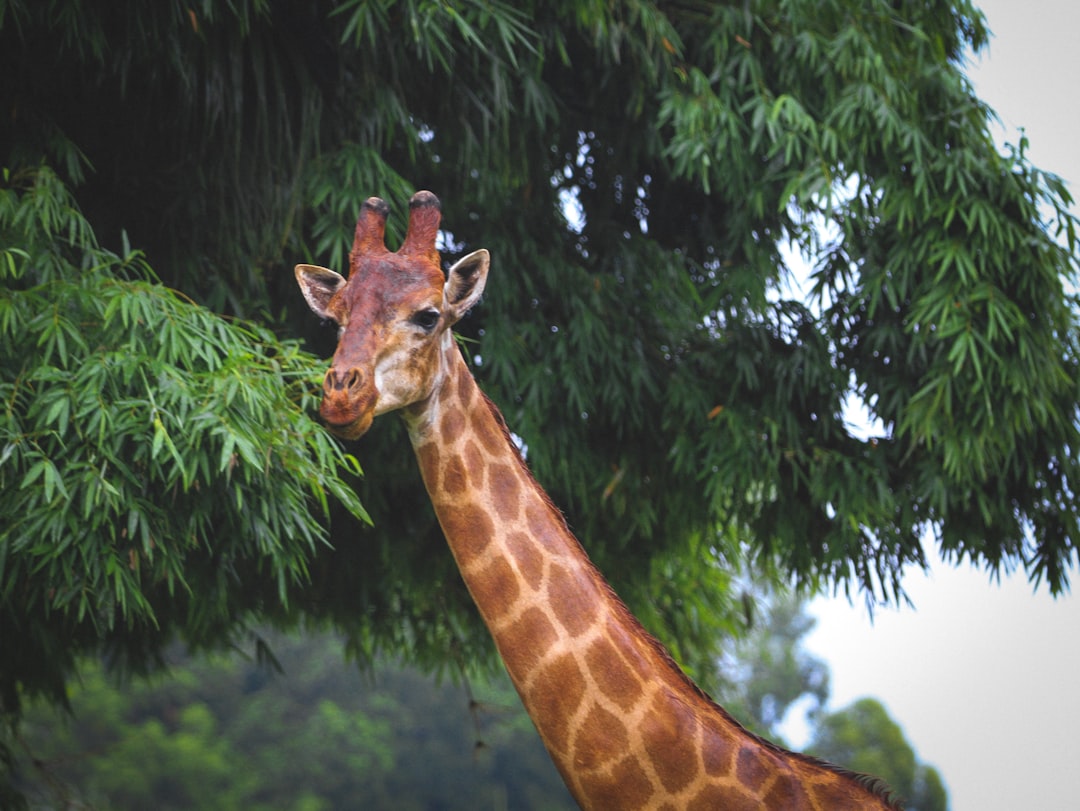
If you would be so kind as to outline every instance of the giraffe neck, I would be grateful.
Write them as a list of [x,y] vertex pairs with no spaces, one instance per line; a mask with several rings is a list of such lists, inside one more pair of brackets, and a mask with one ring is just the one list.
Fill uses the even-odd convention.
[[460,571],[526,709],[574,798],[585,809],[706,808],[887,808],[882,799],[842,773],[776,747],[750,734],[699,691],[618,599],[591,562],[557,510],[527,470],[494,405],[479,390],[452,340],[447,340],[443,377],[430,398],[405,413],[409,432],[429,495]]

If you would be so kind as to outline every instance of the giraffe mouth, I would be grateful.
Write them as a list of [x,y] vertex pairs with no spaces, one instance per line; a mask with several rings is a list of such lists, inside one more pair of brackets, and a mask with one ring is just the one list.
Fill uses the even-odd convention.
[[320,409],[320,414],[328,429],[337,436],[351,440],[360,438],[367,432],[373,421],[376,396],[366,397],[358,399],[348,399],[341,397],[324,396]]
[[353,440],[358,439],[366,433],[370,427],[373,421],[373,416],[370,412],[351,422],[345,423],[336,423],[329,420],[325,420],[327,428],[334,434],[342,439]]

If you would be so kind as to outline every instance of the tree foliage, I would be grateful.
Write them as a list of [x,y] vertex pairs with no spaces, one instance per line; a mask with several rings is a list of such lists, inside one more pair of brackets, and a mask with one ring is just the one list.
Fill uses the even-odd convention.
[[[413,188],[431,188],[443,198],[446,256],[486,246],[495,258],[487,299],[462,326],[478,377],[525,442],[533,468],[618,591],[701,672],[708,672],[722,624],[737,616],[728,569],[744,557],[782,577],[894,597],[906,566],[921,564],[928,529],[946,556],[998,569],[1020,565],[1055,592],[1065,588],[1077,557],[1078,324],[1062,282],[1077,275],[1076,226],[1063,182],[1031,165],[1022,143],[1001,153],[987,129],[992,115],[963,76],[964,55],[987,43],[985,20],[967,0],[760,0],[733,2],[508,3],[473,0],[245,0],[125,5],[68,0],[0,0],[0,160],[16,178],[49,164],[72,190],[88,226],[65,237],[77,253],[92,228],[129,274],[126,233],[168,286],[220,313],[255,318],[327,355],[333,335],[310,322],[289,268],[306,259],[341,269],[361,200],[376,193],[400,208]],[[42,663],[63,655],[52,606],[58,598],[95,616],[118,601],[142,517],[123,535],[129,515],[143,510],[202,553],[136,549],[160,579],[139,581],[159,621],[170,610],[186,634],[212,605],[274,612],[284,588],[295,616],[338,623],[361,658],[392,648],[430,667],[490,651],[425,502],[399,426],[385,420],[355,449],[370,474],[358,491],[378,528],[355,544],[356,523],[333,520],[333,549],[317,547],[310,517],[293,537],[258,535],[259,511],[320,506],[292,459],[331,458],[317,432],[283,427],[302,409],[308,361],[261,329],[240,325],[243,362],[230,355],[224,325],[197,312],[199,372],[175,370],[167,335],[138,364],[117,356],[117,397],[143,400],[123,464],[157,478],[152,490],[112,499],[89,461],[72,469],[22,443],[0,463],[5,482],[23,483],[1,520],[31,526],[103,502],[89,571],[106,592],[80,592],[71,534],[41,553],[62,579],[27,615],[26,638],[41,638]],[[82,430],[72,386],[93,384],[103,365],[77,362],[99,345],[78,337],[83,323],[147,307],[159,326],[181,305],[175,294],[138,285],[78,312],[67,284],[92,284],[79,263],[70,281],[11,294],[57,315],[30,338],[10,328],[4,333],[4,386],[41,378],[48,391],[11,398],[6,420],[39,419],[51,435]],[[223,588],[191,567],[219,565],[232,542],[259,554]],[[813,267],[808,300],[789,294],[785,243],[804,251]],[[849,430],[843,407],[862,400],[879,427],[870,439]],[[168,398],[213,400],[218,418],[196,421]],[[101,442],[121,441],[128,410],[98,419]],[[37,566],[32,546],[6,549],[7,566]],[[181,531],[163,505],[175,497],[193,523]],[[5,240],[4,260],[16,268],[30,249]],[[199,486],[199,457],[227,487]],[[298,487],[281,505],[261,487],[288,487]],[[663,574],[676,573],[689,590],[676,595]]]
[[320,362],[257,325],[226,320],[154,282],[138,253],[117,255],[96,247],[92,232],[53,173],[43,168],[5,177],[0,200],[0,275],[6,283],[0,298],[0,506],[0,684],[3,708],[14,711],[22,695],[46,691],[59,698],[78,654],[105,646],[120,660],[144,669],[146,657],[179,632],[193,646],[221,644],[265,603],[286,607],[290,590],[309,583],[309,565],[326,538],[330,500],[366,517],[350,484],[357,466],[311,417]]

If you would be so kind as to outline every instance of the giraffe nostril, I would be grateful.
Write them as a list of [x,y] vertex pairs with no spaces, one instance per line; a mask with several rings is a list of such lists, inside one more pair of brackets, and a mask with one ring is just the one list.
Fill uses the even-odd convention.
[[324,391],[328,393],[335,392],[345,392],[357,389],[361,386],[364,378],[363,372],[355,366],[346,370],[331,368],[327,373],[324,379]]

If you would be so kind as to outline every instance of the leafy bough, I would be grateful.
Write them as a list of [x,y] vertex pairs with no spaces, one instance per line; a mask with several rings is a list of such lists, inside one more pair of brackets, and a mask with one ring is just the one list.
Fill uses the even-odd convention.
[[369,520],[352,487],[360,466],[312,419],[322,362],[255,324],[226,320],[156,282],[146,262],[133,250],[119,256],[99,248],[60,183],[47,168],[17,178],[7,175],[0,191],[0,242],[4,247],[0,311],[0,637],[6,691],[17,683],[30,692],[59,686],[58,674],[25,672],[44,650],[65,646],[88,651],[110,636],[180,636],[195,642],[226,638],[245,614],[269,602],[286,603],[290,590],[308,579],[308,563],[327,536],[326,523],[334,500],[361,521]]

